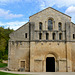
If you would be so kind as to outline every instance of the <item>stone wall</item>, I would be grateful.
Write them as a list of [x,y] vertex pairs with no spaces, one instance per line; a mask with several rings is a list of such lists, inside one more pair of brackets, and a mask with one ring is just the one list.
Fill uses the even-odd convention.
[[[21,67],[21,61],[25,61],[25,71],[29,71],[30,62],[29,61],[29,23],[28,23],[24,25],[14,32],[10,34],[9,46],[9,50],[8,54],[9,52],[8,57],[8,67],[11,71],[12,70],[18,71]],[[25,38],[25,33],[27,33],[27,38]]]
[[[73,33],[75,33],[74,30],[75,26],[72,22],[71,24],[71,17],[67,16],[68,15],[62,14],[62,13],[51,8],[48,8],[30,17],[30,22],[27,23],[18,29],[14,32],[9,35],[10,36],[9,45],[9,49],[8,56],[9,54],[8,61],[8,68],[11,70],[19,71],[17,70],[21,68],[21,61],[25,61],[25,71],[28,72],[26,71],[35,72],[46,72],[46,58],[49,57],[54,57],[55,61],[55,71],[58,72],[70,72],[75,70],[75,59],[74,61],[75,55],[74,56],[75,52],[75,46],[74,48],[75,44],[74,42],[75,40],[73,38]],[[51,18],[53,19],[53,30],[51,31],[48,30],[48,19]],[[62,24],[62,29],[63,30],[59,31],[58,23],[61,22]],[[41,31],[39,29],[39,22],[42,22],[43,24],[42,28],[43,27]],[[42,34],[42,38],[43,39],[39,40],[39,35],[40,31]],[[56,34],[56,38],[54,41],[53,38],[52,33],[55,33]],[[62,33],[62,38],[60,41],[59,38],[59,33]],[[46,37],[46,33],[49,33],[49,38],[47,41]],[[25,33],[27,33],[27,38],[25,38]]]
[[75,73],[75,42],[71,42],[72,50],[72,69]]
[[8,62],[9,60],[8,64],[8,68],[11,70],[13,70],[18,71],[21,67],[21,61],[25,61],[25,71],[29,71],[29,65],[30,67],[29,60],[29,42],[21,42],[21,45],[20,42],[17,42],[17,45],[15,41],[13,46],[12,42],[9,42],[10,46],[10,51],[9,56],[8,60],[9,58]]
[[[9,41],[29,41],[29,22],[27,23],[15,31],[9,35],[10,39]],[[27,33],[27,38],[25,38],[25,33]]]
[[[32,72],[36,72],[34,71],[39,72],[46,72],[46,59],[47,55],[51,54],[54,55],[55,59],[56,57],[56,61],[55,64],[56,62],[55,67],[56,67],[55,71],[58,72],[58,71],[61,72],[66,72],[67,70],[67,66],[66,68],[67,64],[67,59],[66,54],[67,56],[66,50],[66,46],[64,42],[31,42],[30,46],[31,44],[30,51],[31,49],[30,54],[30,71]],[[37,71],[36,69],[37,67]]]
[[71,18],[67,16],[66,16],[59,12],[51,8],[48,8],[30,17],[30,22],[34,22],[35,24],[35,30],[39,30],[39,22],[42,22],[43,24],[43,30],[48,30],[48,20],[49,18],[53,18],[53,19],[55,23],[53,27],[53,30],[58,30],[58,23],[61,22],[62,24],[62,30],[65,30],[65,23],[67,22],[71,22]]

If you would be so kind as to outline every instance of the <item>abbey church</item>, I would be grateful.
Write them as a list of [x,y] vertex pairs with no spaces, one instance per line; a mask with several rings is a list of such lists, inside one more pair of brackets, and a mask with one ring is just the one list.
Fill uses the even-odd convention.
[[74,72],[75,70],[75,25],[72,21],[71,23],[71,17],[53,8],[49,7],[29,17],[29,22],[25,24],[21,27],[9,35],[10,38],[9,43],[8,60],[8,69],[10,69],[12,71],[17,71],[34,72]]

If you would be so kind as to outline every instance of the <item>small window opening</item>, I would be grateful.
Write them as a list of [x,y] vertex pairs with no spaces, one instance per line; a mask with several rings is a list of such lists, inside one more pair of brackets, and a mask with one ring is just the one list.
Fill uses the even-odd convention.
[[46,40],[50,39],[49,38],[49,33],[46,33]]
[[53,40],[55,40],[55,33],[53,33]]
[[41,41],[42,37],[42,33],[39,33],[39,38]]
[[62,29],[62,24],[61,21],[58,25],[59,27],[59,31],[63,30]]
[[25,61],[21,61],[21,68],[25,68]]
[[59,33],[59,40],[62,40],[62,33]]
[[73,39],[75,39],[75,34],[73,34]]
[[27,33],[25,33],[25,38],[27,38]]
[[39,29],[42,30],[42,22],[40,22],[39,25]]

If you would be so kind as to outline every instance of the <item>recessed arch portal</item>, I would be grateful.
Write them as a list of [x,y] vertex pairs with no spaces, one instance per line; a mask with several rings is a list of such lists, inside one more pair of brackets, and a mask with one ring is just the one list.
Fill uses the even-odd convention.
[[58,59],[59,59],[57,54],[52,52],[46,55],[46,72],[57,72],[59,70]]

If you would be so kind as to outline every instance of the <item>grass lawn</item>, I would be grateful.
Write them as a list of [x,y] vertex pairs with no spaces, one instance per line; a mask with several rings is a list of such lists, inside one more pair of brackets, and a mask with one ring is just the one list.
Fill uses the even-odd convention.
[[[3,72],[0,71],[0,75],[31,75],[29,74],[15,74]],[[7,66],[7,64],[1,63],[0,64],[0,68],[3,68]]]
[[15,74],[3,72],[0,72],[0,75],[30,75],[28,74]]
[[7,65],[8,64],[2,63],[0,63],[0,68],[6,67]]

